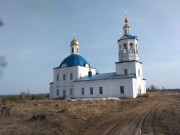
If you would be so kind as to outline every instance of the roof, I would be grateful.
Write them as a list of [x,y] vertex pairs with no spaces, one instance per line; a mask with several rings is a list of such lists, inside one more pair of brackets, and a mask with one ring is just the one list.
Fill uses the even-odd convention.
[[110,73],[106,73],[93,75],[92,77],[88,77],[88,76],[82,78],[78,80],[76,80],[76,82],[83,81],[89,81],[100,80],[115,79],[129,78],[133,78],[137,77],[133,74],[127,75],[117,75],[116,72],[112,72]]
[[127,35],[123,35],[118,41],[126,39],[138,39],[137,36]]
[[86,66],[88,64],[89,67],[89,63],[81,56],[77,54],[72,54],[70,55],[63,60],[59,67],[65,67],[80,66]]
[[78,40],[75,38],[71,41],[71,46],[75,45],[76,46],[80,45],[79,44]]

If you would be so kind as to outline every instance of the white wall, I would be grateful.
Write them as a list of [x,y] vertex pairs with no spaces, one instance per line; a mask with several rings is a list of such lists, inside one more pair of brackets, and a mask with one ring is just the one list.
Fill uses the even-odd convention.
[[[116,98],[123,97],[127,97],[134,98],[135,96],[133,94],[133,87],[132,83],[133,79],[131,78],[125,78],[121,79],[116,79],[102,80],[88,81],[84,81],[74,82],[74,90],[75,88],[74,98],[86,98],[109,97],[118,97]],[[120,86],[124,86],[124,94],[121,94],[120,91]],[[99,94],[99,87],[103,87],[103,94]],[[84,88],[85,90],[85,94],[83,95],[82,96],[81,89]],[[91,96],[90,91],[90,87],[93,87],[93,93]]]
[[[138,77],[140,77],[142,80],[143,78],[142,64],[140,62],[132,61],[130,62],[128,62],[116,63],[116,74],[120,75],[124,75],[124,69],[127,69],[128,71],[128,75],[132,75],[135,74],[137,78]],[[140,76],[139,76],[139,72],[140,72]]]
[[[73,94],[73,92],[71,96],[70,93],[70,89],[74,90],[73,89],[73,84],[71,83],[75,80],[80,79],[80,78],[88,75],[89,69],[91,69],[92,73],[92,74],[96,74],[96,69],[87,67],[77,66],[72,66],[74,67],[69,67],[55,68],[54,71],[53,79],[53,83],[52,87],[50,84],[50,95],[51,95],[50,97],[54,98],[58,98],[63,97],[63,91],[66,91],[66,97],[71,97]],[[70,80],[70,76],[71,72],[73,74],[73,78],[74,79]],[[67,79],[63,80],[63,74],[65,74],[66,78]],[[59,75],[59,80],[57,80],[57,75]],[[57,90],[59,90],[59,95],[57,95]]]

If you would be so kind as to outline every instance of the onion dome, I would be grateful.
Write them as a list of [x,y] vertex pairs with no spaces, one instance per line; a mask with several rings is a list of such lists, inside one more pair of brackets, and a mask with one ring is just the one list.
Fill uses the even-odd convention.
[[63,60],[59,67],[66,67],[79,66],[90,67],[89,63],[81,56],[77,54],[72,54],[70,55]]
[[79,44],[78,40],[75,38],[71,41],[71,46],[78,46]]
[[128,19],[126,14],[125,18],[124,23],[125,21],[125,26],[123,27],[129,27],[128,23]]

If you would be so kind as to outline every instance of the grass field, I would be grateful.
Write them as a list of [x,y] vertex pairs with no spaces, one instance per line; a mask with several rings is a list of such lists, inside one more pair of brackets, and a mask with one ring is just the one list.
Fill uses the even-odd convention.
[[[139,130],[141,130],[142,134],[172,135],[179,135],[180,133],[179,126],[180,128],[180,94],[176,93],[166,92],[150,92],[147,97],[139,97],[135,99],[106,100],[90,101],[75,101],[59,100],[45,99],[20,101],[12,102],[8,101],[0,103],[0,109],[4,106],[12,106],[11,115],[9,116],[0,116],[0,135],[87,135],[107,135],[126,134],[124,135],[133,134],[139,134]],[[32,119],[32,115],[41,113],[46,113],[47,117],[45,120],[36,119]],[[66,111],[61,111],[64,109]]]

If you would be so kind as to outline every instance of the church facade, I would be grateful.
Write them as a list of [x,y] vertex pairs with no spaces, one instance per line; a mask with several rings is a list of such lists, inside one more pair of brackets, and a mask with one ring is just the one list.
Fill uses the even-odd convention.
[[71,52],[69,56],[64,59],[58,67],[53,68],[53,82],[50,83],[50,89],[49,94],[50,98],[73,98],[77,99],[82,98],[102,98],[113,97],[120,98],[122,97],[135,98],[139,95],[146,94],[146,81],[143,76],[142,64],[139,59],[138,48],[138,40],[137,36],[132,36],[130,33],[130,25],[129,27],[127,16],[125,18],[125,24],[123,28],[123,35],[118,41],[118,62],[115,63],[116,70],[115,72],[99,74],[96,69],[91,67],[89,63],[79,54],[79,43],[76,38],[73,39],[70,46]]

